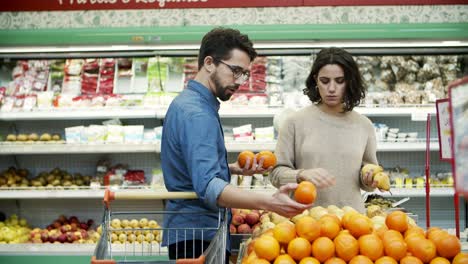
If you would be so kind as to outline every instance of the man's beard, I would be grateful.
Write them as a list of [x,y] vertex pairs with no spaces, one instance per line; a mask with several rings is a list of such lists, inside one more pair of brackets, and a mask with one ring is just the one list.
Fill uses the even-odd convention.
[[215,74],[210,77],[213,82],[215,86],[215,96],[219,98],[222,101],[227,101],[231,98],[232,94],[227,94],[226,91],[230,89],[233,90],[233,94],[238,88],[240,86],[236,84],[223,87],[219,78],[217,74]]

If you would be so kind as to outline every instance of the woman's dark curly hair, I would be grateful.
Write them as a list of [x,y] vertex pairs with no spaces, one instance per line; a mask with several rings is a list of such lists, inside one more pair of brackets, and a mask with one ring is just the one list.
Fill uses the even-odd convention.
[[322,99],[319,93],[316,79],[319,72],[324,66],[333,64],[338,65],[342,68],[346,84],[346,88],[343,101],[344,105],[343,110],[346,112],[350,111],[356,106],[358,106],[365,97],[366,88],[365,87],[358,67],[351,54],[344,50],[336,47],[322,49],[318,54],[314,62],[310,73],[306,81],[306,87],[303,91],[313,103],[321,103]]

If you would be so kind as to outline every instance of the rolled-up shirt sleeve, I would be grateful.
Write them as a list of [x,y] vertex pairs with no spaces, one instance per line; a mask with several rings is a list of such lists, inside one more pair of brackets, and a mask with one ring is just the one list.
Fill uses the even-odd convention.
[[192,182],[194,190],[198,196],[204,203],[205,205],[214,210],[218,208],[217,202],[218,198],[228,183],[223,179],[229,172],[222,169],[219,163],[219,146],[218,141],[223,139],[219,127],[212,127],[219,124],[215,117],[202,113],[197,113],[187,118],[180,134],[182,145],[182,151]]

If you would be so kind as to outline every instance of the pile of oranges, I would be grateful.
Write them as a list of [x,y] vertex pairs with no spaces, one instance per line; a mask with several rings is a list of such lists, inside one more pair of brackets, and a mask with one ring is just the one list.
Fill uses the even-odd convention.
[[341,219],[336,215],[328,214],[324,215],[318,220],[308,215],[295,219],[295,223],[290,221],[282,222],[251,241],[247,248],[247,253],[242,260],[242,264],[259,264],[263,263],[286,264],[298,263],[303,264],[373,264],[421,264],[425,263],[434,264],[468,264],[468,254],[461,252],[461,244],[457,237],[439,228],[430,228],[427,232],[417,226],[410,225],[406,214],[400,211],[395,211],[386,216],[384,225],[374,231],[372,220],[356,211],[347,211]]

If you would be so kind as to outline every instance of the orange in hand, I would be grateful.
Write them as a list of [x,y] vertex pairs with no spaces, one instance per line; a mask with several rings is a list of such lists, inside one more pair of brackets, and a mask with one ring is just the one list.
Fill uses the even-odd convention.
[[294,194],[294,199],[298,202],[304,204],[310,204],[314,202],[316,198],[317,194],[316,188],[314,184],[310,182],[306,181],[302,181],[298,186]]
[[263,169],[267,169],[276,165],[277,160],[275,154],[270,151],[261,151],[255,155],[257,162],[258,163],[259,163],[261,158],[264,158],[263,165]]
[[249,151],[242,151],[239,155],[237,161],[238,159],[238,163],[240,167],[240,168],[244,168],[248,158],[250,158],[250,165],[254,164],[253,163],[253,160],[255,156],[255,154],[253,152]]

